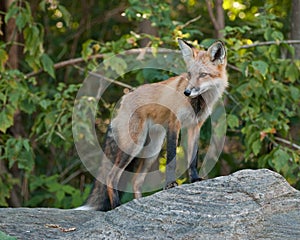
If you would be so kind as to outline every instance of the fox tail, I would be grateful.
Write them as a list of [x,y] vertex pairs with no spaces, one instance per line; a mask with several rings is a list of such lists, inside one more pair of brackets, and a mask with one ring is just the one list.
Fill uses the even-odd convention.
[[[74,209],[77,210],[89,210],[108,211],[112,209],[108,195],[106,183],[95,179],[94,185],[89,196],[84,205]],[[105,180],[108,173],[110,169],[111,164],[113,164],[116,156],[117,152],[120,151],[117,144],[114,139],[111,127],[109,126],[106,134],[104,146],[104,152],[107,157],[103,157],[98,173],[99,179],[103,179]]]

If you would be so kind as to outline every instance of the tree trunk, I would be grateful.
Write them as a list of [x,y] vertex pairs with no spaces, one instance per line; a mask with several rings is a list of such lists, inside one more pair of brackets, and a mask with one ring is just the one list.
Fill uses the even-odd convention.
[[[154,36],[158,36],[158,34],[157,29],[152,26],[150,21],[146,19],[141,22],[140,23],[138,29],[139,27],[139,33],[143,33]],[[146,38],[144,39],[142,39],[140,43],[141,45],[141,47],[145,47],[149,44],[150,40],[151,39]]]
[[[300,40],[300,0],[292,0],[292,5],[291,24],[291,39],[296,40]],[[300,59],[300,44],[296,44],[295,46],[294,44],[295,52],[295,57],[296,59]]]
[[224,34],[219,30],[223,30],[225,27],[225,18],[223,6],[223,0],[216,0],[216,12],[217,20],[219,28],[220,29],[218,29],[216,34],[218,39],[223,38],[224,36]]
[[[151,21],[147,19],[146,19],[139,23],[138,28],[138,32],[154,36],[158,36],[158,32],[156,28],[151,25]],[[140,40],[140,46],[143,47],[147,47],[152,44],[151,43],[149,38],[144,38]],[[144,84],[148,83],[148,80],[146,79],[144,79]]]
[[[5,28],[5,41],[9,43],[10,43],[10,48],[8,54],[9,55],[8,64],[11,69],[17,69],[18,67],[18,45],[17,45],[13,43],[18,41],[18,34],[16,30],[16,26],[15,19],[10,18]],[[5,2],[5,6],[6,10],[9,9],[10,5],[15,1],[13,0],[6,0]]]
[[[215,37],[218,39],[222,39],[224,36],[221,30],[223,30],[225,26],[225,16],[223,6],[223,0],[215,0],[214,5],[214,7],[213,6],[213,1],[211,0],[206,0],[207,7],[209,15],[214,27],[215,31]],[[215,7],[215,13],[213,9],[213,7],[214,9]]]
[[[19,49],[17,44],[15,44],[19,39],[15,19],[11,18],[4,27],[4,39],[6,43],[8,43],[9,48],[8,49],[8,54],[9,58],[7,62],[8,69],[18,69],[19,63]],[[9,206],[16,207],[20,207],[22,202],[21,189],[19,185],[14,185],[9,198],[8,201]],[[10,128],[10,132],[12,133],[14,137],[21,137],[24,132],[20,111],[17,111],[14,116],[14,125]],[[12,174],[14,178],[19,178],[22,182],[20,175],[20,171],[16,164],[10,169],[5,169]],[[6,13],[11,5],[15,0],[5,0],[3,6],[0,6],[5,8]]]

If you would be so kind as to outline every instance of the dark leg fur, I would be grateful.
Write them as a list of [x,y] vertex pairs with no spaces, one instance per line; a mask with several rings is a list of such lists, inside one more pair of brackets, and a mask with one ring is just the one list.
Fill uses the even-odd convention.
[[189,168],[189,173],[190,181],[191,183],[203,180],[203,179],[199,177],[197,168],[198,156],[198,148],[197,151],[193,159]]
[[111,208],[112,209],[113,209],[121,205],[118,191],[115,189],[108,187],[107,186],[108,197],[109,195],[109,200]]
[[199,177],[197,168],[198,158],[198,145],[200,130],[201,125],[200,124],[197,126],[192,128],[184,129],[182,132],[182,136],[184,139],[184,147],[185,155],[188,161],[189,167],[188,166],[188,171],[189,179],[191,183],[203,180]]
[[111,206],[107,193],[107,189],[106,185],[96,180],[95,180],[93,188],[87,200],[86,205],[93,207],[94,210],[104,211],[108,211],[111,210]]
[[176,151],[178,134],[177,132],[169,130],[167,134],[167,156],[166,175],[166,184],[165,189],[171,188],[176,186],[178,185],[176,182],[176,174],[175,176],[176,170]]
[[165,185],[167,186],[164,187],[164,191],[165,190],[178,186],[178,184],[175,180],[174,182],[169,182],[171,183]]

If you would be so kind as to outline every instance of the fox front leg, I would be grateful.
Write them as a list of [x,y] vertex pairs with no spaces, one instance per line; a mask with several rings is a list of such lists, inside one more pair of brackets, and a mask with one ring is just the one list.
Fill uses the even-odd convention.
[[191,183],[203,180],[199,177],[198,172],[197,166],[198,158],[198,143],[200,134],[200,130],[202,125],[202,122],[197,125],[198,126],[192,127],[190,127],[187,131],[188,134],[187,135],[188,140],[187,145],[187,152],[186,152],[188,160],[189,168],[188,173],[189,171],[189,175],[190,181]]
[[198,125],[191,127],[187,128],[183,128],[181,131],[181,141],[184,152],[185,157],[187,160],[187,166],[189,178],[189,180],[191,183],[202,180],[203,179],[199,177],[198,172],[197,166],[198,164],[198,144],[200,133],[200,129],[202,124],[198,124]]
[[191,183],[203,180],[200,176],[199,178],[197,166],[198,164],[197,165],[198,159],[198,146],[196,147],[197,149],[195,155],[191,162],[189,169],[189,175],[190,181]]

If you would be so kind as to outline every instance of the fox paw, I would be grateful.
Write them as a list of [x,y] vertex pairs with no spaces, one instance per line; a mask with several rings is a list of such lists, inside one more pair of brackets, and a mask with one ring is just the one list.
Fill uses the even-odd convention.
[[199,177],[194,179],[193,180],[192,178],[191,183],[198,182],[204,180],[204,179]]
[[164,190],[165,190],[178,186],[178,184],[175,180],[175,182],[168,183],[164,188]]

